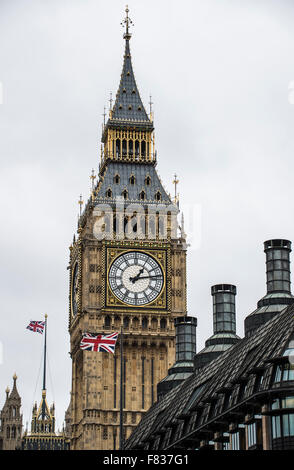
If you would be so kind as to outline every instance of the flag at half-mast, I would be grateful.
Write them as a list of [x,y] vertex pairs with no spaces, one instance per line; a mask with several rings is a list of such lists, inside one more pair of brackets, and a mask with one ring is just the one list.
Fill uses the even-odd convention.
[[101,352],[102,351],[109,352],[114,354],[116,342],[118,337],[119,332],[116,332],[111,334],[105,335],[93,333],[87,333],[83,334],[80,344],[80,348],[84,350]]
[[43,321],[30,321],[29,325],[26,328],[34,332],[39,332],[37,333],[43,334],[44,329],[45,325],[45,322]]

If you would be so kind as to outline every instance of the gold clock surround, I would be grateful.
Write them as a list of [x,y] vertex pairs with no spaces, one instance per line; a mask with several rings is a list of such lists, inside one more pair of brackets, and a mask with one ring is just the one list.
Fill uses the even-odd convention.
[[[106,277],[107,281],[106,292],[106,307],[135,309],[166,310],[167,308],[167,258],[168,254],[166,249],[142,249],[135,247],[127,249],[124,247],[106,247]],[[141,305],[129,305],[118,299],[113,293],[110,286],[108,276],[110,268],[115,259],[121,255],[128,252],[132,252],[135,251],[140,252],[154,258],[161,268],[163,273],[163,286],[159,295],[151,302]]]

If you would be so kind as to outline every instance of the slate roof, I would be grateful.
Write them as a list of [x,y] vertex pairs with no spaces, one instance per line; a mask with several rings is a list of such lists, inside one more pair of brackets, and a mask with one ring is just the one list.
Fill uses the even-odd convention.
[[[257,330],[252,336],[244,338],[204,368],[196,373],[165,395],[160,401],[155,403],[144,416],[125,444],[125,449],[149,448],[156,438],[160,441],[160,436],[166,433],[171,424],[179,426],[178,434],[172,444],[165,446],[164,442],[152,448],[166,449],[177,445],[177,441],[184,439],[187,428],[180,427],[181,420],[186,416],[192,415],[192,410],[199,406],[204,406],[213,399],[219,399],[225,389],[234,391],[236,387],[240,387],[240,378],[249,381],[255,379],[254,369],[260,368],[264,370],[260,390],[264,391],[270,388],[273,369],[272,359],[280,357],[283,351],[294,332],[294,306],[289,306]],[[205,420],[209,418],[205,414],[200,426],[205,425]],[[248,387],[248,394],[253,393],[253,388]],[[197,433],[197,425],[192,431]],[[219,408],[219,415],[223,410]]]
[[256,309],[246,317],[245,322],[245,333],[248,337],[257,328],[263,323],[285,309],[287,305],[292,305],[294,302],[294,297],[291,293],[283,292],[275,292],[266,294],[263,298],[258,301]]
[[[121,197],[124,190],[128,190],[128,196],[127,203],[140,203],[173,204],[169,196],[166,192],[162,184],[154,166],[142,163],[139,165],[135,163],[117,162],[110,161],[108,164],[95,201],[97,203],[107,203],[114,202],[117,197]],[[145,191],[146,197],[144,201],[140,200],[140,194],[143,189]],[[161,201],[156,201],[155,194],[160,191],[161,197]],[[106,193],[109,188],[112,192],[112,198],[106,197]],[[114,183],[114,179],[116,175],[119,175],[120,179],[118,184]],[[130,179],[131,175],[135,176],[135,184],[131,184]],[[150,176],[150,185],[146,184],[146,176]]]
[[109,127],[119,127],[122,125],[134,125],[137,127],[143,126],[144,128],[153,129],[153,124],[150,120],[147,114],[139,93],[134,74],[132,65],[129,41],[127,37],[125,45],[125,50],[123,66],[119,87],[116,96],[115,103],[112,110],[111,116],[106,125],[105,130]]

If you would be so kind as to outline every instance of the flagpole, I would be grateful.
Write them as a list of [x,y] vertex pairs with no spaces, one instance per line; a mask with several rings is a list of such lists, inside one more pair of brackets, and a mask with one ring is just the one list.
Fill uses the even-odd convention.
[[43,377],[43,390],[46,390],[46,354],[47,344],[46,346],[47,340],[47,314],[45,314],[45,328],[44,345],[44,360]]
[[[43,377],[43,391],[42,395],[44,396],[45,395],[46,397],[46,358],[47,340],[47,314],[45,314],[45,327],[44,346],[44,358]],[[45,415],[45,405],[43,400],[42,405],[42,419],[44,419]]]
[[120,440],[120,445],[119,447],[122,451],[124,442],[123,441],[123,394],[123,344],[123,329],[121,326],[120,341]]

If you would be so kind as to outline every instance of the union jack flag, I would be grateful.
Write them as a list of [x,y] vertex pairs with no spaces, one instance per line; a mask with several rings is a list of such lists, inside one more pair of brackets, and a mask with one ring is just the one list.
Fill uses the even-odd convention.
[[45,323],[44,321],[30,321],[29,325],[26,328],[34,332],[39,332],[37,333],[43,334]]
[[114,354],[116,342],[118,337],[119,332],[116,332],[111,334],[105,335],[93,333],[87,333],[83,334],[82,339],[80,343],[80,348],[84,350],[95,351],[101,352],[102,351],[109,352]]

